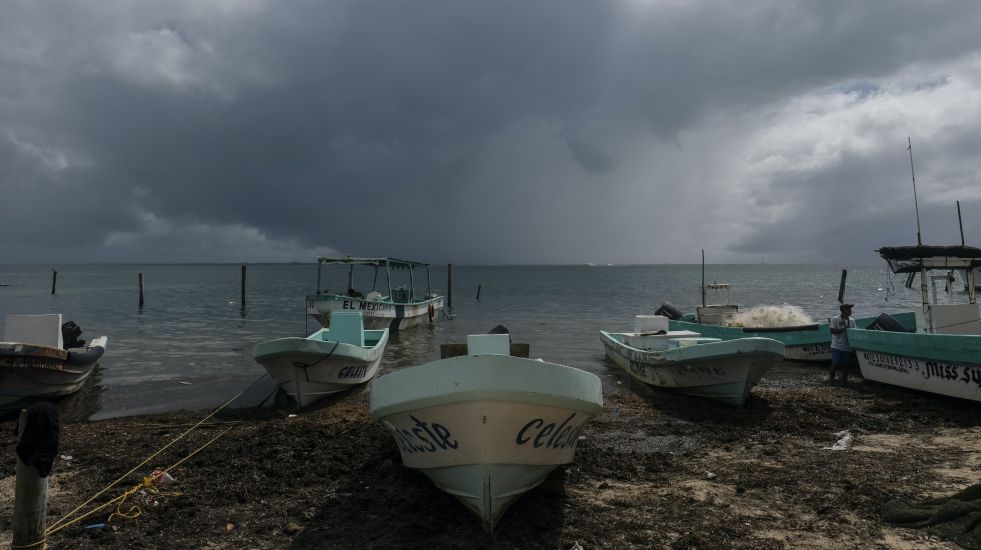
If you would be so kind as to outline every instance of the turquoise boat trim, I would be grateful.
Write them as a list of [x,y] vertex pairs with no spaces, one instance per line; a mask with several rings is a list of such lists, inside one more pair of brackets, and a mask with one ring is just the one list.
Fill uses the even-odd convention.
[[691,339],[700,341],[692,345],[673,347],[669,349],[657,351],[646,351],[631,347],[623,342],[623,333],[611,333],[600,331],[602,339],[607,339],[626,350],[630,350],[637,357],[631,357],[622,353],[625,358],[641,362],[648,365],[655,366],[680,362],[692,362],[716,360],[720,357],[749,353],[770,353],[783,356],[785,348],[784,344],[772,338],[754,337],[747,337],[730,340],[717,340],[713,341],[706,337]]
[[[755,330],[751,328],[731,327],[701,324],[693,322],[671,320],[669,324],[670,330],[688,330],[697,332],[704,336],[728,340],[750,337],[764,337],[782,342],[786,346],[798,346],[830,343],[831,337],[827,323],[821,323],[804,330]],[[911,312],[888,314],[909,330],[913,330],[915,326],[915,314]],[[876,317],[856,319],[856,327],[863,328],[875,321]],[[682,319],[693,317],[693,314],[686,314]]]
[[947,334],[909,333],[854,329],[850,329],[848,333],[849,345],[857,351],[867,351],[940,362],[960,363],[971,365],[981,365],[981,337],[974,335]]
[[261,358],[270,358],[282,355],[299,353],[315,356],[329,355],[357,358],[367,358],[378,346],[387,344],[387,329],[364,331],[364,346],[336,342],[330,339],[330,329],[321,329],[305,338],[291,337],[275,339],[257,344],[254,348],[254,356],[257,360]]

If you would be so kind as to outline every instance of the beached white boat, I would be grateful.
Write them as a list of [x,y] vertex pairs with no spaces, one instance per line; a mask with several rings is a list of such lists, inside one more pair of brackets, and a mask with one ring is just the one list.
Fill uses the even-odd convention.
[[669,331],[666,316],[636,316],[634,333],[613,333],[601,331],[601,338],[608,357],[632,376],[647,384],[686,395],[709,398],[735,405],[743,405],[748,397],[753,386],[757,384],[765,372],[784,357],[784,345],[776,340],[754,337],[726,340],[704,337],[692,331]]
[[[883,247],[878,251],[893,273],[908,275],[907,286],[912,287],[913,277],[919,273],[922,307],[916,311],[916,332],[849,329],[847,333],[850,346],[856,351],[862,376],[868,380],[959,398],[981,401],[981,317],[976,299],[974,269],[981,264],[981,249],[968,246],[919,246]],[[954,303],[955,295],[949,281],[950,270],[965,270],[968,303]],[[941,303],[938,284],[946,291],[948,303]],[[928,272],[941,272],[931,277]]]
[[[330,325],[330,317],[335,312],[357,311],[363,313],[365,327],[371,329],[387,328],[395,331],[438,321],[443,309],[444,298],[433,293],[431,287],[429,264],[392,258],[348,258],[320,258],[318,262],[317,293],[306,297],[307,312],[325,327]],[[346,290],[332,292],[328,289],[322,289],[322,266],[343,265],[348,266]],[[370,292],[364,293],[356,289],[355,266],[365,266],[374,268]],[[415,272],[418,268],[424,270],[426,279],[426,293],[417,293]],[[407,284],[393,285],[393,272],[407,274]],[[379,287],[380,269],[384,271],[386,285]],[[380,292],[379,288],[388,293]]]
[[371,414],[388,429],[395,439],[405,466],[421,470],[441,489],[455,496],[480,518],[486,530],[491,531],[511,503],[543,481],[555,467],[572,461],[585,422],[602,411],[602,389],[598,376],[571,367],[508,355],[511,338],[506,334],[468,336],[468,355],[443,359],[381,376],[372,383],[370,404]]
[[328,395],[340,392],[368,381],[377,373],[389,336],[389,329],[373,330],[364,330],[361,312],[336,312],[329,329],[321,329],[305,338],[280,338],[257,344],[254,349],[254,359],[263,365],[282,390],[295,400],[299,406],[306,406]]
[[72,394],[80,388],[95,368],[107,345],[107,336],[100,336],[87,343],[77,338],[82,332],[74,322],[63,323],[61,314],[40,315],[9,315],[5,317],[4,338],[0,345],[0,406],[13,407],[34,399],[50,399]]

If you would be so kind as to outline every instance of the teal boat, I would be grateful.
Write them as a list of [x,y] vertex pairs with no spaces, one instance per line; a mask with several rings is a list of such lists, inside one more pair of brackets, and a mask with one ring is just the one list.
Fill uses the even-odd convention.
[[635,331],[628,333],[600,332],[607,356],[631,376],[644,383],[685,395],[712,399],[739,406],[744,404],[753,388],[767,370],[784,358],[784,345],[774,339],[755,337],[721,340],[685,330],[665,330],[668,326],[668,318],[661,316],[638,315],[635,319]]
[[[686,314],[679,319],[669,321],[669,328],[673,331],[694,331],[706,337],[728,340],[750,337],[763,337],[779,341],[785,345],[785,356],[787,360],[828,363],[831,359],[830,344],[831,337],[827,323],[822,323],[797,326],[767,328],[763,327],[733,327],[698,323],[695,314]],[[891,319],[893,328],[897,324],[908,331],[915,327],[915,314],[911,311],[889,315],[856,319],[856,325],[862,329],[877,323],[884,324],[886,319]]]
[[[696,312],[684,314],[672,305],[666,302],[654,312],[669,318],[669,331],[694,331],[704,337],[717,338],[721,340],[731,340],[749,337],[769,338],[781,342],[785,348],[785,360],[828,363],[831,359],[829,323],[817,323],[794,326],[768,327],[742,327],[725,325],[738,311],[738,306],[731,303],[730,287],[728,283],[705,283],[704,251],[702,253],[701,306],[696,307]],[[875,325],[882,325],[895,330],[912,330],[914,323],[914,314],[909,312],[856,319],[856,325],[863,328]],[[706,303],[708,291],[712,291],[717,295],[724,290],[725,296],[724,302],[713,304]]]
[[[315,294],[306,296],[307,312],[325,327],[329,326],[332,313],[339,312],[357,311],[363,314],[365,328],[373,329],[387,328],[394,331],[437,322],[444,306],[444,297],[432,293],[429,265],[424,263],[393,258],[325,258],[318,259],[317,289]],[[323,266],[348,266],[347,289],[321,289]],[[361,281],[355,279],[355,266],[373,268],[371,286],[364,286],[358,291]],[[417,292],[416,270],[421,270],[425,275],[425,292]],[[396,285],[401,274],[401,284]],[[385,281],[378,280],[382,274]]]
[[[911,288],[915,276],[919,274],[922,307],[915,311],[915,332],[848,329],[849,344],[856,352],[863,377],[869,380],[959,398],[981,401],[981,316],[977,305],[973,269],[981,265],[981,249],[967,246],[919,246],[883,247],[878,251],[893,273],[907,275],[907,287]],[[951,281],[954,270],[965,270],[968,303],[954,303],[955,293]],[[940,299],[945,293],[947,304]],[[942,274],[930,276],[931,271]]]
[[602,392],[600,379],[596,375],[571,367],[509,355],[510,339],[508,334],[469,335],[466,355],[443,359],[390,373],[375,380],[371,385],[370,412],[392,434],[405,466],[421,470],[438,487],[457,498],[480,519],[486,531],[491,532],[509,506],[521,496],[541,483],[557,466],[573,461],[580,435],[587,421],[602,411]]

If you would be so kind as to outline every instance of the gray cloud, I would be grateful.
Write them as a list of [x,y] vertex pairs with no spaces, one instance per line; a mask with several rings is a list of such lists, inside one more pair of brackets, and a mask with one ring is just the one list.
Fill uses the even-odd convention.
[[981,93],[981,50],[976,39],[981,10],[974,2],[827,2],[675,3],[628,0],[609,2],[269,2],[251,0],[204,3],[189,1],[163,4],[4,3],[0,15],[0,253],[11,261],[91,260],[305,260],[320,252],[389,255],[453,262],[635,262],[694,261],[697,248],[714,249],[720,261],[867,258],[872,239],[894,237],[911,217],[903,152],[906,135],[912,135],[924,179],[926,211],[939,213],[960,196],[964,210],[979,208],[977,145],[981,117],[975,101]]

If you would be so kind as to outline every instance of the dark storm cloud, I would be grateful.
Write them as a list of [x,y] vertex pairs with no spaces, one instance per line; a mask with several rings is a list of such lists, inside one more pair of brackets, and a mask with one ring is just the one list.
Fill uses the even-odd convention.
[[[17,262],[72,255],[65,238],[85,245],[74,259],[305,260],[312,254],[394,255],[449,262],[675,261],[706,245],[732,250],[733,256],[813,250],[813,255],[840,254],[854,249],[823,245],[830,220],[864,221],[861,201],[883,196],[891,171],[875,152],[845,153],[842,164],[824,162],[820,154],[807,171],[754,167],[735,142],[760,151],[760,128],[796,127],[795,118],[805,116],[789,105],[801,97],[855,97],[854,103],[882,101],[904,93],[889,82],[916,82],[939,97],[961,98],[973,88],[960,82],[977,76],[979,9],[972,2],[138,2],[123,7],[73,1],[58,5],[8,1],[0,8],[0,250]],[[977,152],[953,140],[937,156],[963,171]],[[836,192],[830,190],[862,177],[867,190],[842,213]],[[635,238],[664,233],[681,222],[690,230],[672,242],[637,246]],[[871,124],[859,113],[842,122],[841,132]],[[972,184],[954,172],[944,178],[954,188]],[[898,128],[871,121],[877,135]],[[801,211],[792,225],[778,214]],[[933,68],[949,63],[951,73],[935,74]],[[976,128],[978,114],[959,114]],[[954,112],[931,115],[937,125]]]

